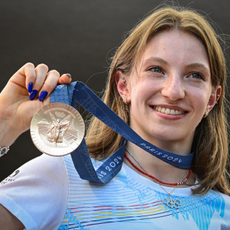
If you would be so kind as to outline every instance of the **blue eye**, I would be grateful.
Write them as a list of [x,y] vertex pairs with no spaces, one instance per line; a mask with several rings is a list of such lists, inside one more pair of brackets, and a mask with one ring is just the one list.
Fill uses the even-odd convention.
[[162,73],[163,75],[163,73],[162,69],[158,66],[154,66],[148,69],[149,70],[156,73]]
[[195,79],[198,79],[205,80],[205,79],[200,73],[196,72],[193,73],[188,76],[189,78],[189,76]]

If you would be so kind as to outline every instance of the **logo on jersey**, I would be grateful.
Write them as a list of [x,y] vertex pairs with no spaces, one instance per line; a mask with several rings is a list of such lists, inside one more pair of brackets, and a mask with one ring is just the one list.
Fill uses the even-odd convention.
[[6,178],[1,182],[0,181],[0,185],[3,185],[8,183],[13,182],[15,181],[15,177],[19,174],[20,170],[18,168],[16,171],[11,174],[11,175]]

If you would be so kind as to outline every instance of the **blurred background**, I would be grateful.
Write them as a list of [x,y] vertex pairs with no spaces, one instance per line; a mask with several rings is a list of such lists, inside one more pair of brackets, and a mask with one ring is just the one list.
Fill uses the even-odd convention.
[[[84,82],[93,90],[98,93],[102,91],[105,84],[111,57],[126,35],[136,24],[161,3],[171,3],[171,1],[147,0],[48,0],[12,0],[8,1],[0,1],[0,66],[1,70],[0,83],[0,92],[8,80],[19,68],[27,62],[32,62],[36,65],[40,63],[44,63],[48,65],[50,69],[56,69],[61,73],[70,73],[74,81],[78,80]],[[229,19],[230,21],[230,3],[226,0],[178,0],[173,3],[193,8],[206,15],[215,23],[215,27],[218,33],[224,35],[225,43],[225,48],[228,66],[229,62],[228,36],[230,32]],[[31,140],[29,131],[18,138],[14,144],[10,147],[10,152],[0,159],[0,181],[10,174],[21,165],[31,159],[41,154],[34,146]]]

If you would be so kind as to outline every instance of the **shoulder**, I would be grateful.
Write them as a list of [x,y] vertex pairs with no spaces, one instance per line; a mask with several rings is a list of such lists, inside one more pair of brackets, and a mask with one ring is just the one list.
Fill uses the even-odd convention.
[[63,183],[66,176],[65,167],[64,161],[62,157],[52,157],[44,154],[30,161],[23,165],[14,172],[8,177],[0,183],[2,185],[11,184],[11,182],[16,182],[18,183],[24,181],[25,185],[29,185],[27,181],[34,182],[29,186],[36,186],[34,185],[38,184],[41,186],[46,183],[56,183],[58,184]]
[[65,165],[63,157],[51,157],[44,154],[28,162],[18,169],[7,178],[1,182],[0,191],[0,203],[4,206],[22,222],[27,229],[31,229],[28,225],[32,223],[39,229],[45,229],[50,223],[54,229],[58,227],[65,213],[68,194],[68,182]]

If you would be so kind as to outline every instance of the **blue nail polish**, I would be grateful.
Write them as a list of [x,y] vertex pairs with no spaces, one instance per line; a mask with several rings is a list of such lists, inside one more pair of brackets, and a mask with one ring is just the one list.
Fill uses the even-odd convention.
[[70,76],[68,77],[72,78],[71,74],[67,73],[64,75]]
[[46,97],[48,94],[48,92],[46,91],[42,91],[39,97],[39,101],[43,101]]
[[37,91],[38,90],[33,90],[30,95],[30,100],[32,100],[36,97]]
[[33,88],[33,83],[31,83],[33,82],[29,83],[28,88],[28,92],[31,93]]

